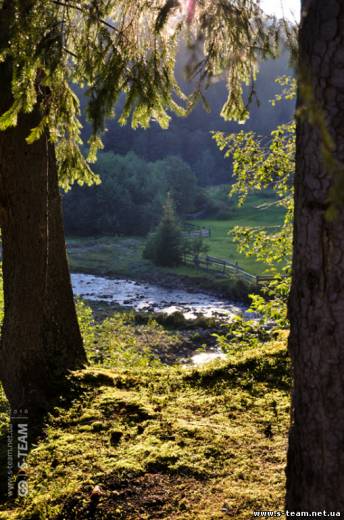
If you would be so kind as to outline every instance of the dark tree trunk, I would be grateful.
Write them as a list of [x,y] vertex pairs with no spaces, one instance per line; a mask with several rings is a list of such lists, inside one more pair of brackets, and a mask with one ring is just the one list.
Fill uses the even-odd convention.
[[[40,111],[38,103],[33,112],[20,116],[16,127],[0,133],[0,215],[2,234],[5,313],[0,351],[0,378],[12,409],[28,409],[29,417],[33,422],[47,410],[61,392],[61,386],[69,370],[77,369],[87,363],[76,316],[67,261],[54,147],[49,141],[47,134],[30,146],[24,140],[40,120]],[[9,62],[0,66],[0,112],[4,112],[11,104],[11,68]],[[4,24],[10,11],[10,1],[5,3],[0,15]]]
[[[287,509],[297,511],[344,511],[344,206],[334,221],[328,221],[325,217],[329,193],[334,178],[330,171],[321,151],[322,139],[318,125],[311,125],[303,119],[298,121],[297,132],[294,259],[293,266],[293,279],[290,303],[291,330],[289,348],[293,363],[294,380],[292,424],[289,441],[287,473]],[[324,112],[325,121],[335,144],[335,157],[344,164],[344,3],[339,0],[303,0],[304,15],[299,36],[300,70],[306,79],[310,80],[317,107]],[[304,100],[299,94],[299,107]]]

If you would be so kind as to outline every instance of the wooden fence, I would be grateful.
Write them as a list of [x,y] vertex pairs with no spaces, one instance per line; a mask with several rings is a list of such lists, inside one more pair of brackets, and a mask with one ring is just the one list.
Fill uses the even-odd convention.
[[199,237],[206,238],[210,238],[211,236],[211,231],[208,229],[203,228],[205,229],[195,230],[185,231],[182,233],[184,237],[193,238]]
[[[257,275],[256,277],[257,281],[257,285],[260,286],[265,284],[271,281],[276,279],[276,276],[272,275]],[[279,276],[283,279],[287,278],[287,275],[283,275],[285,274]]]
[[250,283],[257,284],[257,277],[247,272],[238,265],[225,260],[219,259],[215,257],[208,256],[200,256],[184,255],[184,263],[196,267],[197,269],[215,272],[222,276],[235,277],[242,279]]
[[[221,276],[235,277],[258,287],[260,287],[272,281],[275,277],[272,275],[258,275],[256,276],[246,271],[236,263],[229,262],[228,260],[221,259],[207,255],[194,256],[187,253],[184,257],[184,264],[191,265],[197,269],[215,272]],[[192,238],[196,237],[211,238],[211,229],[210,229],[193,224],[189,222],[185,222],[183,226],[183,236]]]
[[274,276],[270,275],[262,275],[256,276],[251,274],[246,271],[236,263],[232,263],[226,260],[225,260],[210,256],[200,256],[184,255],[184,264],[191,265],[197,269],[215,272],[220,276],[229,277],[233,277],[240,279],[258,287],[263,285],[274,279]]
[[202,238],[211,238],[211,230],[207,228],[188,223],[185,223],[183,227],[184,227],[183,236],[191,238],[201,237]]

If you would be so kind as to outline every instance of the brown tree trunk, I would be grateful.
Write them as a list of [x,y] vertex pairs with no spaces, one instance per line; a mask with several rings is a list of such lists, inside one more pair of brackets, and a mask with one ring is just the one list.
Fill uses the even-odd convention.
[[[48,409],[61,392],[61,386],[69,370],[80,368],[87,362],[76,316],[67,261],[55,156],[54,149],[46,134],[30,146],[24,140],[41,119],[38,103],[32,113],[20,116],[16,127],[0,133],[0,210],[2,236],[5,313],[0,350],[0,378],[12,409],[27,410],[32,422]],[[8,62],[0,65],[0,113],[4,112],[11,104],[11,67]],[[0,16],[3,27],[10,12],[11,2],[5,2]]]
[[[344,208],[340,210],[336,220],[328,221],[325,217],[329,194],[334,178],[321,151],[322,142],[319,127],[300,118],[297,127],[297,135],[294,256],[292,289],[290,299],[290,313],[291,329],[289,348],[293,363],[294,377],[292,424],[289,441],[287,473],[287,509],[295,511],[344,511]],[[344,3],[339,0],[303,0],[304,15],[299,33],[300,71],[310,81],[317,108],[323,112],[325,121],[335,145],[335,158],[344,164]],[[299,94],[299,108],[305,100]]]

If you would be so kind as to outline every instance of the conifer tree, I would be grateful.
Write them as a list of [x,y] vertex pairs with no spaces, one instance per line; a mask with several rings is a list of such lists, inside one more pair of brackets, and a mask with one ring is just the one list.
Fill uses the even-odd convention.
[[[224,117],[242,119],[248,115],[242,97],[242,82],[249,82],[256,72],[257,57],[271,53],[273,29],[266,29],[258,2],[243,0],[228,2],[206,0],[192,3],[158,0],[79,0],[3,0],[0,4],[0,220],[3,242],[3,264],[5,311],[0,354],[0,378],[12,407],[29,409],[32,417],[45,412],[60,393],[61,384],[69,370],[83,366],[86,361],[75,313],[66,257],[60,203],[59,186],[66,189],[76,182],[89,184],[97,180],[89,166],[101,144],[100,136],[105,127],[106,118],[112,116],[120,96],[124,93],[125,101],[118,119],[123,125],[130,119],[133,126],[147,127],[152,119],[167,128],[170,117],[168,111],[184,115],[201,96],[200,87],[188,98],[182,93],[174,77],[175,59],[179,32],[185,27],[197,57],[196,45],[203,45],[201,57],[190,61],[189,75],[198,74],[200,85],[205,84],[226,68],[229,96],[223,110]],[[85,88],[87,97],[87,114],[92,125],[88,161],[81,152],[79,100],[71,88],[73,83]]]
[[172,197],[168,194],[164,207],[163,215],[160,223],[155,233],[154,232],[148,240],[144,254],[145,258],[150,258],[156,265],[167,266],[176,266],[180,264],[182,260],[183,240],[182,230],[177,220]]

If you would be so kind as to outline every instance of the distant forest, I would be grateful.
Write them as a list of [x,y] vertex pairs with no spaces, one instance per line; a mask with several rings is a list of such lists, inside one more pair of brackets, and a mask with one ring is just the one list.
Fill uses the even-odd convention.
[[[279,91],[279,87],[275,82],[276,78],[290,73],[288,55],[285,51],[278,60],[270,60],[263,63],[255,85],[256,95],[250,106],[250,118],[245,125],[225,121],[218,115],[226,97],[226,88],[223,81],[213,85],[206,91],[206,97],[212,111],[208,114],[200,103],[187,118],[173,117],[168,130],[164,130],[154,123],[147,129],[134,130],[129,126],[122,127],[115,120],[109,121],[104,138],[105,152],[101,153],[95,168],[103,180],[103,185],[90,188],[77,186],[64,196],[65,225],[68,234],[147,234],[159,220],[166,191],[171,191],[180,216],[194,212],[214,209],[201,188],[231,183],[231,164],[218,149],[210,134],[211,130],[234,132],[241,130],[252,130],[263,136],[269,134],[278,124],[291,120],[293,108],[292,103],[282,102],[273,107],[270,102]],[[84,137],[86,141],[89,128],[85,121]],[[175,186],[181,186],[181,179],[185,180],[178,194]],[[187,90],[187,85],[180,81]],[[179,181],[174,182],[173,176]]]

